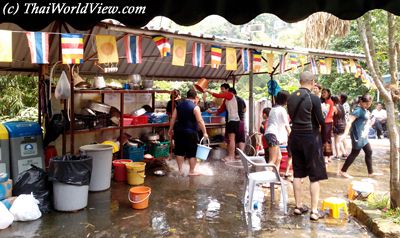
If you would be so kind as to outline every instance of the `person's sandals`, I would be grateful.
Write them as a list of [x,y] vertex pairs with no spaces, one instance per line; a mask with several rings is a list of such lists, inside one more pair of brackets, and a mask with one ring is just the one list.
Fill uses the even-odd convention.
[[324,214],[320,213],[319,211],[315,212],[311,211],[310,216],[310,220],[313,221],[318,221],[319,219],[324,217]]
[[294,212],[293,210],[294,215],[300,215],[304,214],[308,212],[308,207],[303,205],[302,207],[295,207]]

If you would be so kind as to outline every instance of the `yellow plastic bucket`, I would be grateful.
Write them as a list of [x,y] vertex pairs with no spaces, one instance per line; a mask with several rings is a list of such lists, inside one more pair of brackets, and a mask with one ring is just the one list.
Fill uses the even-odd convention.
[[149,198],[151,193],[151,188],[146,186],[138,186],[130,188],[128,195],[128,198],[131,203],[131,205],[133,209],[144,209],[148,207]]
[[146,163],[144,162],[131,162],[125,164],[127,172],[127,180],[128,184],[133,185],[140,185],[144,183],[145,173],[145,167]]

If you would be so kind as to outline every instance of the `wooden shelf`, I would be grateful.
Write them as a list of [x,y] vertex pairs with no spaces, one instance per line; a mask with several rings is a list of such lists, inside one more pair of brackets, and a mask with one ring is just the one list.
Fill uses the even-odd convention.
[[[79,134],[90,133],[99,131],[112,130],[117,130],[122,129],[118,126],[109,126],[111,127],[106,127],[94,129],[88,129],[78,130],[74,130],[74,134]],[[167,127],[171,124],[168,122],[164,123],[159,123],[141,124],[137,125],[123,126],[123,129],[137,128],[152,127]],[[65,133],[70,134],[70,130]]]
[[77,93],[83,93],[88,94],[86,93],[93,94],[113,94],[115,93],[120,94],[139,93],[170,93],[170,91],[168,90],[139,90],[121,89],[112,90],[110,89],[105,90],[87,89],[75,89],[74,92]]

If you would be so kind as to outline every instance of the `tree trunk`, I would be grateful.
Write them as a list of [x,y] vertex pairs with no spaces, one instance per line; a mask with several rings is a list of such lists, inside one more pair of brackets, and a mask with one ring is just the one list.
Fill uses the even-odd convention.
[[[387,130],[389,131],[390,149],[390,195],[391,207],[395,208],[400,206],[400,185],[399,162],[399,133],[396,124],[396,118],[395,103],[391,93],[385,89],[381,79],[381,73],[379,69],[379,65],[377,60],[370,23],[371,22],[370,13],[366,13],[363,19],[359,18],[357,21],[361,41],[363,44],[366,56],[368,68],[372,76],[373,80],[385,103],[387,112]],[[397,88],[397,75],[396,58],[394,38],[394,33],[395,29],[394,22],[394,16],[389,16],[392,14],[388,12],[388,37],[389,41],[388,52],[390,56],[390,70],[395,88]]]

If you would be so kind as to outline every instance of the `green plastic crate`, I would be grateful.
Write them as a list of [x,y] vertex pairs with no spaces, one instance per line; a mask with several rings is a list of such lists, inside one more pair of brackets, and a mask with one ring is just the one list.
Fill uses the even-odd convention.
[[168,157],[169,156],[170,148],[170,142],[168,141],[164,142],[160,142],[159,144],[152,144],[150,148],[150,154],[154,156],[154,158]]

